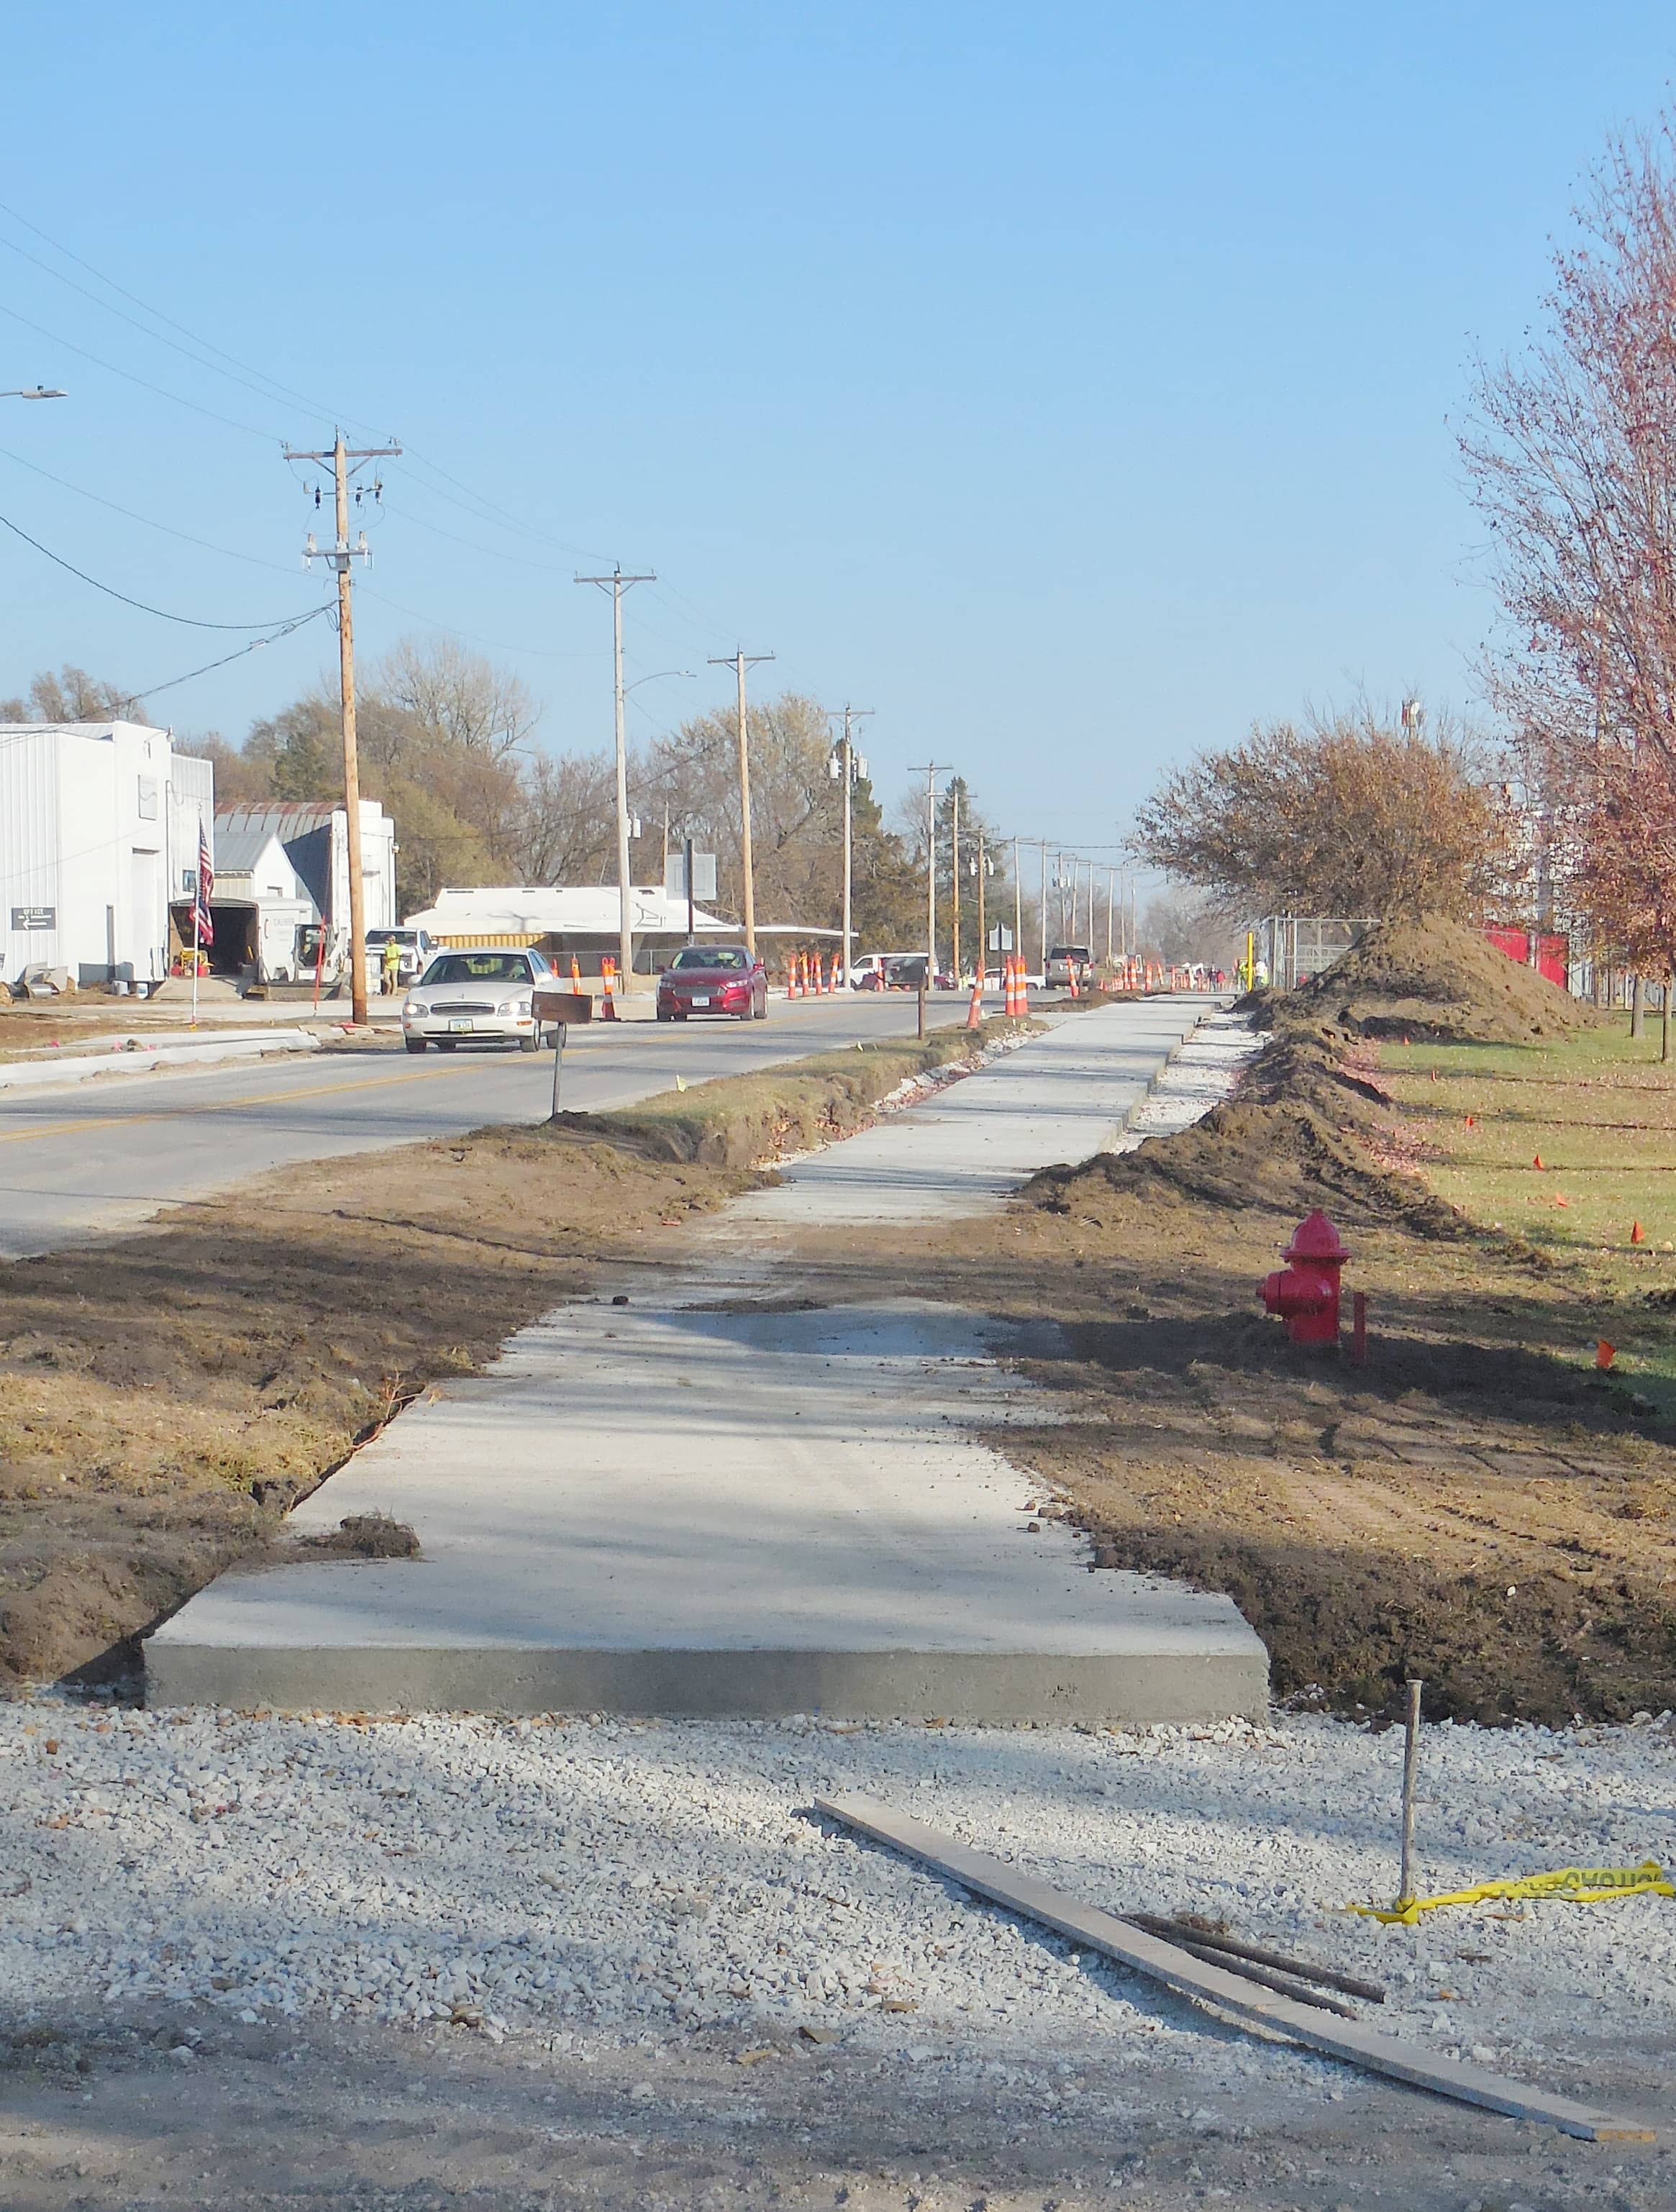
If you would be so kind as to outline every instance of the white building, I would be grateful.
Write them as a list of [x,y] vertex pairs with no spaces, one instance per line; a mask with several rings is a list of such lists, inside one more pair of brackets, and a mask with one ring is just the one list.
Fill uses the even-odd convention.
[[[619,889],[614,886],[444,889],[433,906],[406,919],[442,944],[534,946],[562,963],[574,954],[584,974],[598,976],[601,956],[618,957],[621,906]],[[671,950],[687,940],[689,913],[686,901],[657,888],[634,888],[630,894],[631,929],[636,972],[656,972]],[[708,939],[738,939],[744,933],[738,926],[695,907],[692,915],[694,935]]]
[[96,723],[0,725],[0,979],[14,983],[33,966],[64,969],[78,988],[117,981],[143,985],[161,980],[169,972],[172,902],[185,900],[189,925],[201,825],[214,848],[213,764],[175,751],[169,732],[117,720]]
[[[336,981],[347,969],[349,915],[347,812],[344,808],[321,802],[264,802],[220,809],[216,815],[216,879],[211,908],[216,936],[210,959],[214,971],[265,984],[301,982],[313,977],[319,962],[325,980]],[[377,801],[361,801],[364,924],[368,930],[396,923],[395,825]]]

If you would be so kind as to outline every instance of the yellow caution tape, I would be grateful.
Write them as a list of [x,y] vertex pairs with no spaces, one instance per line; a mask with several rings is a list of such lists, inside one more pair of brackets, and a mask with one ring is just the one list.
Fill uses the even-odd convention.
[[1518,1878],[1487,1881],[1456,1892],[1406,1900],[1389,1909],[1353,1904],[1349,1910],[1388,1923],[1416,1924],[1421,1914],[1438,1908],[1489,1900],[1556,1899],[1576,1904],[1594,1904],[1636,1894],[1676,1897],[1676,1890],[1658,1862],[1648,1860],[1637,1866],[1625,1868],[1566,1869]]

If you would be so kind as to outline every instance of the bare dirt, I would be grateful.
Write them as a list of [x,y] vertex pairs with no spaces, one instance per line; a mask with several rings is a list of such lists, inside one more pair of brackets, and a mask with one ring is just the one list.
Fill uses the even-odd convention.
[[[1042,1173],[1005,1213],[910,1236],[817,1234],[799,1240],[800,1285],[826,1298],[917,1292],[1024,1320],[1055,1316],[1062,1324],[1060,1356],[1028,1364],[1054,1393],[1054,1419],[994,1439],[1089,1533],[1100,1565],[1164,1572],[1231,1595],[1268,1645],[1277,1694],[1350,1711],[1394,1711],[1411,1674],[1425,1680],[1427,1712],[1482,1721],[1607,1719],[1676,1707],[1676,1452],[1672,1432],[1630,1382],[1593,1371],[1596,1339],[1668,1358],[1676,1315],[1449,1206],[1402,1162],[1424,1153],[1377,1082],[1378,1053],[1366,1032],[1402,1006],[1418,972],[1446,983],[1450,1022],[1504,1034],[1509,1001],[1495,965],[1479,992],[1477,951],[1443,924],[1430,955],[1411,933],[1388,973],[1399,1000],[1381,998],[1365,963],[1357,987],[1357,1035],[1321,1024],[1318,1000],[1270,1010],[1282,1025],[1235,1099],[1178,1136]],[[1345,1284],[1372,1294],[1369,1364],[1291,1346],[1256,1297],[1296,1224],[1320,1206],[1339,1226],[1353,1252]],[[1517,980],[1511,1003],[1526,1018],[1554,988],[1485,947]]]
[[1331,969],[1290,994],[1258,994],[1286,1022],[1315,1018],[1346,1032],[1369,1036],[1400,1036],[1491,1043],[1555,1036],[1594,1024],[1596,1013],[1532,969],[1510,960],[1476,930],[1434,915],[1422,920],[1379,922]]
[[175,1209],[131,1237],[0,1267],[0,1686],[124,1669],[137,1637],[237,1557],[270,1546],[282,1515],[424,1386],[485,1364],[513,1331],[589,1286],[602,1262],[655,1264],[689,1221],[762,1180],[753,1164],[861,1127],[905,1076],[961,1059],[1011,1025],[996,1023],[975,1040],[957,1030],[812,1057],[762,1074],[691,1087],[613,1117],[571,1116],[530,1129],[503,1128],[273,1174],[223,1199]]

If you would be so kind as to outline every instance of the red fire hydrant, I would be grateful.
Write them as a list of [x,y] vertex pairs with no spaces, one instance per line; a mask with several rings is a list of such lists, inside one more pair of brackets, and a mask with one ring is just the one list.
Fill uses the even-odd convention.
[[1350,1255],[1342,1243],[1338,1231],[1321,1210],[1317,1209],[1296,1229],[1283,1255],[1291,1264],[1284,1270],[1269,1273],[1260,1287],[1260,1295],[1269,1311],[1285,1318],[1291,1341],[1301,1344],[1337,1344],[1340,1334],[1340,1270]]

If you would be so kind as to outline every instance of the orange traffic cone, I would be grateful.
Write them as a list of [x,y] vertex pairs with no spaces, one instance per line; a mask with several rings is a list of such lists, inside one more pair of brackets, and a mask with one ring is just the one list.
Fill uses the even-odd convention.
[[797,1000],[802,996],[799,982],[798,957],[794,951],[788,957],[786,996],[790,1000]]
[[842,955],[841,951],[835,950],[830,962],[831,988],[834,994],[839,994],[843,989],[844,979],[842,974]]
[[981,1028],[982,1018],[981,1009],[982,980],[981,975],[974,982],[965,1026],[968,1030],[974,1030]]
[[570,970],[573,990],[580,992],[581,987],[581,975],[578,956],[573,951],[570,961]]
[[615,961],[609,955],[602,959],[601,969],[602,996],[599,1015],[600,1021],[614,1021],[617,1018],[614,994],[615,972]]
[[1069,986],[1069,995],[1073,1000],[1081,997],[1078,984],[1075,963],[1072,961],[1068,963]]

